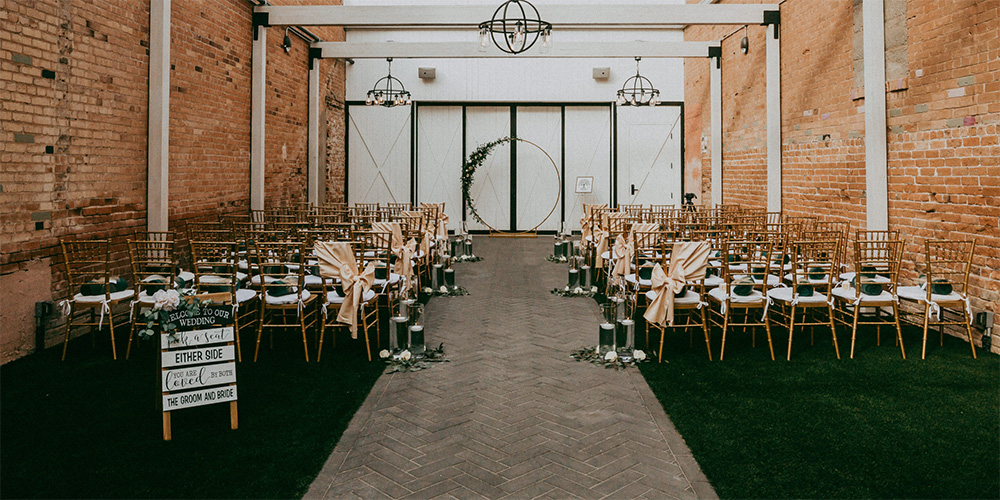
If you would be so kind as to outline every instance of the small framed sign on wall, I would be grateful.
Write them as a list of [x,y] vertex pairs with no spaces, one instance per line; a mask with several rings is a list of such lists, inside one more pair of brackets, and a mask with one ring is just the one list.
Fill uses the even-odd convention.
[[592,193],[593,189],[593,176],[578,176],[576,179],[576,186],[575,193],[581,194],[585,194]]

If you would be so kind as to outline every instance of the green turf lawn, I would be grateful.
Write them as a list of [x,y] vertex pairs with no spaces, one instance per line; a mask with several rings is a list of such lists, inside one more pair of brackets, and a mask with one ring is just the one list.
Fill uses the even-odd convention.
[[334,349],[326,345],[321,363],[305,363],[300,342],[277,335],[273,352],[262,346],[260,360],[254,364],[249,341],[244,346],[245,362],[237,364],[239,430],[229,430],[228,403],[182,410],[173,413],[173,440],[165,443],[161,437],[161,415],[156,408],[159,380],[153,343],[144,342],[130,360],[112,361],[107,341],[92,349],[89,335],[71,342],[67,361],[59,362],[60,347],[6,364],[0,370],[0,494],[5,498],[299,498],[307,489],[385,366],[379,362],[367,363],[361,344]]
[[977,350],[980,359],[974,361],[967,343],[946,335],[944,347],[939,347],[936,333],[929,342],[927,360],[920,360],[920,331],[904,330],[908,359],[903,361],[892,337],[883,333],[881,346],[876,346],[874,331],[859,337],[854,359],[849,359],[850,335],[840,330],[841,361],[836,359],[829,330],[817,329],[815,346],[809,346],[809,335],[796,334],[791,361],[785,361],[787,334],[783,330],[775,335],[776,362],[770,360],[763,330],[757,337],[757,348],[751,347],[749,334],[728,337],[725,361],[718,361],[720,335],[713,336],[713,362],[708,362],[703,337],[690,348],[687,334],[678,332],[667,338],[664,357],[669,363],[642,365],[641,370],[716,491],[722,498],[1000,498],[1000,357]]

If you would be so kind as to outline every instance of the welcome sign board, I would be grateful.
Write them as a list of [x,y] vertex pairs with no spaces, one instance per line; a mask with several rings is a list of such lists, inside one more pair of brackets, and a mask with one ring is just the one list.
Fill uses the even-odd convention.
[[231,429],[237,429],[237,396],[235,350],[234,343],[237,332],[233,324],[235,311],[231,305],[205,305],[200,308],[199,314],[190,317],[186,311],[178,311],[170,315],[169,321],[178,325],[178,330],[171,335],[161,333],[161,352],[160,361],[163,428],[164,440],[171,440],[170,412],[183,409],[219,403],[230,403]]

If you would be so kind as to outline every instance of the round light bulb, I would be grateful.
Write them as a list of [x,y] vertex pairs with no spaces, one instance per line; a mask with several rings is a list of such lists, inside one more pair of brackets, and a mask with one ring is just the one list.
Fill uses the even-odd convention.
[[372,105],[373,103],[373,99],[371,95],[369,94],[366,100],[366,105]]
[[632,99],[631,100],[631,104],[632,106],[636,106],[637,105],[637,101],[635,96],[633,95]]

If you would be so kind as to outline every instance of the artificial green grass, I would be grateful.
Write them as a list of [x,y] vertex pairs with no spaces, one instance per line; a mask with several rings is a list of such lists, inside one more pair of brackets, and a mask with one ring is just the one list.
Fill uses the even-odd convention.
[[828,329],[816,328],[814,346],[809,346],[809,334],[796,333],[791,361],[786,361],[787,332],[775,329],[775,362],[771,361],[762,329],[757,335],[757,348],[751,347],[750,334],[728,336],[725,360],[718,361],[720,333],[713,335],[713,362],[708,361],[703,339],[696,335],[691,348],[686,332],[667,336],[663,364],[645,363],[640,369],[721,498],[1000,498],[1000,357],[977,349],[979,360],[973,359],[967,342],[946,336],[944,348],[939,346],[936,333],[929,338],[927,359],[920,360],[921,331],[903,330],[908,359],[903,360],[891,334],[883,331],[881,346],[876,346],[874,329],[859,337],[854,359],[849,359],[850,336],[842,331],[839,337],[842,359],[837,361]]
[[305,363],[300,342],[276,334],[274,350],[261,346],[260,360],[253,364],[251,342],[244,344],[244,362],[237,364],[239,430],[229,429],[228,403],[172,412],[172,442],[162,441],[161,416],[156,406],[159,395],[155,345],[144,341],[129,360],[111,361],[109,344],[92,347],[88,336],[71,342],[66,362],[59,361],[61,348],[53,348],[0,367],[0,496],[7,498],[293,498],[304,494],[384,368],[383,363],[367,361],[363,349],[354,346],[335,349],[327,343],[321,363]]

